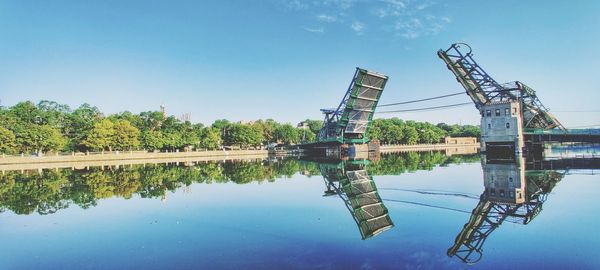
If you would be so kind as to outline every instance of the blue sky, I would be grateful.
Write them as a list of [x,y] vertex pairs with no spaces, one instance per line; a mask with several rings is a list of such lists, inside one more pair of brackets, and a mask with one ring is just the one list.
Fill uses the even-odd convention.
[[[193,121],[208,124],[216,119],[247,120],[270,118],[284,122],[297,122],[307,118],[320,119],[319,109],[332,107],[338,104],[357,66],[389,75],[390,79],[380,103],[390,103],[452,93],[463,90],[436,55],[437,50],[458,41],[468,43],[473,47],[477,61],[499,82],[519,80],[534,88],[542,101],[567,126],[600,125],[598,102],[600,95],[600,78],[597,66],[600,61],[600,1],[408,1],[315,0],[207,1],[0,1],[0,98],[2,106],[10,106],[20,101],[49,99],[75,107],[87,101],[107,113],[156,110],[164,103],[169,114],[190,113]],[[478,115],[473,106],[428,112],[379,115],[432,122],[463,123],[478,123]],[[467,102],[469,97],[461,95],[438,101],[393,108],[402,109]]]

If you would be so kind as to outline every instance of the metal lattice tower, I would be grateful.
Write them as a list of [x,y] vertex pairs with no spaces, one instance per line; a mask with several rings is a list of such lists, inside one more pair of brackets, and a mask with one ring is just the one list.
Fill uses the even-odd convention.
[[369,139],[367,135],[367,132],[372,122],[373,115],[388,78],[387,76],[360,68],[356,68],[353,78],[342,100],[336,109],[324,109],[320,110],[324,113],[324,124],[318,135],[318,142],[331,142],[348,143],[352,144],[357,143],[368,143]]
[[472,57],[472,50],[470,46],[464,43],[454,43],[446,50],[439,50],[438,55],[446,64],[448,69],[454,73],[458,82],[462,85],[466,92],[473,101],[479,111],[483,105],[487,105],[495,102],[510,101],[520,101],[523,118],[523,128],[534,129],[542,129],[547,130],[557,128],[565,130],[561,123],[546,109],[536,95],[535,91],[521,82],[517,81],[501,84],[494,80]]

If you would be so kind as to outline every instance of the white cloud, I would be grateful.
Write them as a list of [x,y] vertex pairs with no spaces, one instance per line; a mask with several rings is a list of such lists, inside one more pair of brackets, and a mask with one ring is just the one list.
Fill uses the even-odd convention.
[[363,32],[365,27],[364,23],[358,22],[359,21],[354,21],[351,25],[352,30],[353,30],[359,34]]
[[304,10],[308,8],[309,7],[306,1],[298,0],[282,0],[281,2],[286,8],[296,10]]
[[327,26],[329,31],[342,27],[349,27],[358,34],[363,34],[368,23],[370,32],[381,31],[407,39],[416,39],[421,37],[435,35],[441,32],[452,22],[452,18],[443,13],[442,7],[434,8],[436,4],[431,0],[303,0],[276,0],[284,2],[288,7],[292,7],[298,12],[311,13],[312,21],[305,23],[315,27],[301,27],[306,31],[317,33],[324,33],[326,24],[335,23]]
[[303,30],[313,33],[324,33],[325,31],[326,30],[322,27],[312,28],[306,27],[302,27]]
[[357,1],[358,0],[322,0],[318,1],[314,1],[318,4],[319,4],[327,6],[332,6],[340,9],[345,10],[349,9],[353,7]]
[[447,24],[451,22],[451,19],[448,17],[437,17],[433,15],[429,14],[422,17],[424,19],[420,19],[416,17],[405,19],[399,19],[395,24],[395,29],[400,36],[406,39],[415,39],[424,36],[436,35],[437,34],[444,29]]
[[316,17],[318,21],[330,23],[335,22],[339,19],[337,17],[332,15],[321,14]]

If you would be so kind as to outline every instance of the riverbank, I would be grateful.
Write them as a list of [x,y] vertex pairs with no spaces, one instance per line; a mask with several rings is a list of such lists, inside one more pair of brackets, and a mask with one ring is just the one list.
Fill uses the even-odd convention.
[[[172,163],[193,165],[199,162],[231,160],[251,160],[264,159],[270,156],[268,150],[217,150],[211,151],[169,152],[157,152],[135,151],[120,152],[116,151],[111,152],[85,153],[57,154],[39,156],[4,156],[0,157],[0,171],[27,170],[35,170],[65,168],[79,169],[93,167],[98,167],[119,166],[141,164],[155,164],[159,163],[164,164]],[[380,153],[389,153],[406,152],[433,151],[444,150],[447,155],[466,154],[473,154],[478,152],[479,144],[443,144],[394,145],[380,145]]]
[[215,151],[167,152],[151,152],[139,151],[115,152],[83,153],[73,153],[69,155],[61,154],[47,155],[39,157],[35,156],[4,156],[0,157],[0,171],[11,170],[32,170],[62,168],[76,168],[95,167],[159,163],[181,163],[192,164],[196,162],[223,160],[246,160],[263,159],[268,157],[268,150],[217,150]]

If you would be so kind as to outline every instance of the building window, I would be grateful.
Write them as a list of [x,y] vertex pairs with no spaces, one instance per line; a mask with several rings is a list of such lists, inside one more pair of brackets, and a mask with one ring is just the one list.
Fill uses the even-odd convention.
[[505,116],[509,116],[510,114],[510,109],[509,108],[505,108]]
[[517,108],[513,108],[512,116],[513,115],[515,115],[517,111]]
[[514,198],[514,192],[510,191],[509,194],[511,198]]
[[495,189],[490,189],[490,193],[491,195],[495,195],[496,193],[495,194]]
[[506,123],[506,127],[507,129],[510,128],[510,123]]
[[509,177],[509,182],[513,182],[513,178],[511,177]]
[[500,116],[500,109],[496,109],[495,112],[495,116]]
[[499,194],[500,192],[500,197],[504,197],[505,195],[505,194],[504,190],[500,190]]
[[485,113],[484,110],[481,110],[480,113],[482,117],[485,117]]
[[491,110],[486,110],[486,115],[487,117],[491,117]]
[[488,129],[491,129],[491,124],[488,124]]

